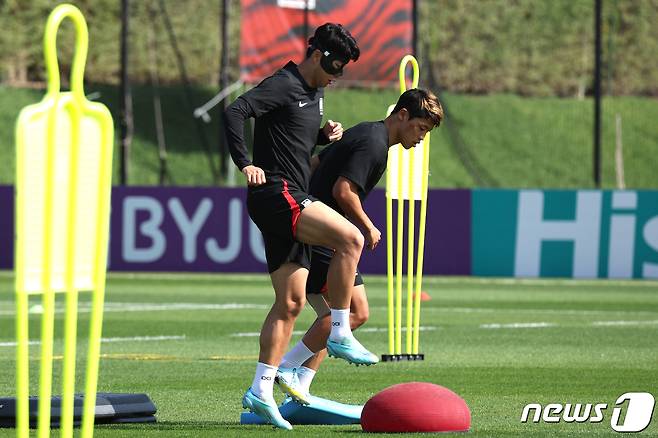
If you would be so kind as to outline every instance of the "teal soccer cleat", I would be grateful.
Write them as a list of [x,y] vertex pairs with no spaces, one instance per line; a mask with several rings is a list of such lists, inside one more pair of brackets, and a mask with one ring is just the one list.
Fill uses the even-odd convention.
[[352,337],[346,337],[338,341],[327,340],[327,348],[329,356],[343,359],[352,364],[368,366],[379,362],[379,358],[362,346],[356,338]]
[[242,399],[243,408],[248,409],[255,414],[276,427],[287,430],[292,430],[291,424],[282,417],[276,404],[273,399],[269,402],[260,398],[254,394],[249,387]]
[[308,394],[302,389],[295,368],[279,368],[276,374],[275,381],[283,392],[299,403],[305,405],[309,404]]

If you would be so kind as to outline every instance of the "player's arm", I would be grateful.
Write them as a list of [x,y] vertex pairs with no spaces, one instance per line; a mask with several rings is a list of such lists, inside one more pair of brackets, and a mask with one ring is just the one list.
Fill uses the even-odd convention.
[[226,110],[223,115],[223,120],[225,125],[227,144],[232,159],[236,165],[246,177],[248,185],[259,185],[265,183],[265,175],[262,169],[252,164],[244,138],[244,122],[251,117],[258,117],[273,110],[287,101],[287,84],[279,77],[273,76],[266,79],[258,85],[236,99]]
[[254,112],[246,100],[240,96],[237,100],[230,105],[224,113],[223,118],[224,124],[226,128],[226,136],[228,148],[232,159],[235,164],[246,177],[248,185],[259,185],[265,183],[265,175],[263,170],[253,165],[248,155],[247,147],[244,138],[244,124],[247,119],[255,116]]
[[332,195],[341,209],[364,233],[367,247],[372,250],[377,246],[381,238],[381,233],[374,225],[363,209],[358,193],[359,189],[355,183],[344,177],[340,176],[337,180],[332,189]]

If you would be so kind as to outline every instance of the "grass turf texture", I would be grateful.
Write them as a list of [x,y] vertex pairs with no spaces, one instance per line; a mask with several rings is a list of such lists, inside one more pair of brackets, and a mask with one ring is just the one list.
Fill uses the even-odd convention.
[[[380,364],[357,368],[335,359],[326,360],[312,387],[313,394],[347,403],[365,403],[373,394],[397,382],[426,381],[446,386],[462,396],[472,411],[472,429],[468,436],[486,437],[527,436],[564,437],[582,433],[591,436],[616,436],[609,424],[615,399],[624,392],[647,391],[658,397],[658,282],[463,279],[459,278],[425,278],[424,287],[433,299],[423,303],[421,350],[427,356],[424,362]],[[97,426],[97,437],[168,436],[258,436],[273,433],[269,426],[240,426],[241,397],[251,381],[258,352],[257,336],[243,335],[257,332],[271,303],[272,291],[267,276],[146,274],[110,274],[103,337],[170,336],[183,338],[146,342],[105,342],[102,346],[99,392],[147,392],[158,406],[158,424]],[[606,403],[610,406],[602,423],[521,424],[519,418],[526,403]],[[368,330],[386,328],[386,283],[383,277],[365,277],[371,306],[371,319],[357,337],[376,353],[387,353],[387,332]],[[0,288],[4,297],[0,301],[0,342],[13,342],[13,279],[10,273],[1,273]],[[0,395],[11,396],[14,390],[14,348],[3,345],[0,349]],[[296,426],[292,434],[300,436],[353,435],[361,429],[357,426]],[[305,329],[314,317],[309,307],[300,316],[296,329]],[[658,418],[654,421],[640,436],[658,436]],[[82,312],[79,337],[85,338],[89,314]],[[547,323],[547,327],[511,328],[505,324]],[[31,317],[31,338],[38,338],[38,314]],[[36,392],[36,360],[31,360],[32,393]],[[56,339],[61,341],[62,313],[57,313]],[[239,309],[208,308],[232,303],[245,305]],[[13,436],[14,430],[0,428],[0,436]],[[36,359],[39,347],[31,346],[31,358]],[[82,375],[82,357],[78,358],[78,376]],[[169,308],[176,303],[188,303],[177,310]],[[59,393],[59,379],[55,380],[54,393]],[[56,342],[56,355],[61,353],[61,343]],[[61,368],[61,360],[55,360],[56,372]],[[39,303],[38,298],[31,298],[31,306]],[[64,304],[60,295],[58,309]],[[79,356],[85,347],[81,341]]]
[[[474,165],[490,176],[480,182],[469,173],[460,160],[446,125],[433,133],[430,166],[430,187],[438,187],[577,188],[593,187],[592,166],[592,150],[593,102],[591,98],[585,99],[523,97],[512,95],[473,96],[448,93],[441,96],[449,111],[450,120],[472,156]],[[630,188],[657,188],[658,184],[653,158],[658,152],[658,99],[635,97],[616,97],[603,99],[602,127],[602,188],[616,188],[614,165],[615,135],[615,114],[621,114],[626,186]],[[212,185],[208,163],[182,89],[174,87],[162,87],[161,94],[171,185]],[[133,89],[135,129],[130,155],[129,183],[133,185],[153,185],[158,183],[158,158],[150,87],[135,85]],[[382,119],[388,106],[396,101],[399,94],[396,90],[378,90],[337,88],[327,90],[325,101],[325,118],[341,121],[346,128],[365,120]],[[14,184],[14,124],[19,111],[23,106],[40,101],[44,91],[11,88],[0,85],[0,154],[5,164],[0,170],[0,184]],[[115,119],[117,146],[115,150],[114,183],[119,181],[118,87],[90,84],[86,86],[87,93],[100,92],[99,100],[109,107]],[[213,123],[204,126],[213,155],[217,161],[218,113],[217,109],[212,111]],[[192,90],[195,105],[201,105],[213,96],[214,90],[196,88]]]

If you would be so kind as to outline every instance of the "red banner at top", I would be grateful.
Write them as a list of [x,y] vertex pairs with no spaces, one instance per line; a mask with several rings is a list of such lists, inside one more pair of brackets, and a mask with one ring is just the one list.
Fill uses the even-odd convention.
[[308,39],[317,27],[327,22],[341,23],[353,34],[361,50],[361,55],[358,61],[347,66],[340,83],[390,85],[397,84],[399,62],[404,55],[411,53],[413,28],[412,17],[412,0],[241,0],[242,12],[240,62],[241,79],[246,82],[257,83],[283,66],[289,59],[299,63],[304,58]]

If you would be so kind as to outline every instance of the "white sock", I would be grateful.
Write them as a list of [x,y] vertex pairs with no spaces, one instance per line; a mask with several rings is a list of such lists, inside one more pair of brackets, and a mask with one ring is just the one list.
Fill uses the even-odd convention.
[[251,387],[253,393],[260,398],[266,400],[273,399],[273,389],[275,374],[276,376],[277,367],[264,363],[258,362],[255,375]]
[[331,319],[332,325],[330,334],[329,339],[335,341],[343,338],[352,336],[350,325],[350,309],[335,309],[331,308]]
[[316,374],[315,370],[302,366],[297,370],[297,374],[301,387],[304,392],[309,393],[310,391],[310,386]]
[[280,368],[298,368],[305,362],[315,354],[302,342],[304,341],[299,341],[284,357],[281,363]]

